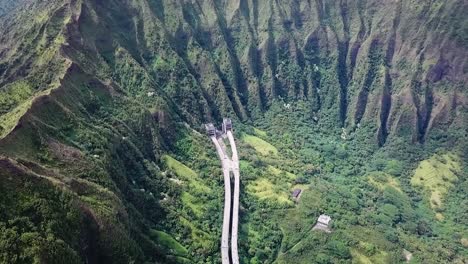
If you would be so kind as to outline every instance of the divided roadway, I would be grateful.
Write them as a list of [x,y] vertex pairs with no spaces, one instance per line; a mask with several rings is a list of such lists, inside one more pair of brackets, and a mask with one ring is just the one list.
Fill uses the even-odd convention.
[[232,206],[232,218],[231,241],[231,252],[232,264],[239,264],[238,247],[238,240],[239,204],[240,182],[239,162],[237,149],[233,135],[231,131],[227,131],[227,135],[232,152],[232,156],[231,160],[226,153],[226,147],[222,138],[218,139],[215,135],[210,137],[215,145],[218,155],[221,160],[224,178],[225,192],[224,213],[222,231],[221,246],[222,264],[230,264],[229,255],[229,226],[231,222],[231,191],[230,172],[232,171],[234,178],[234,194]]

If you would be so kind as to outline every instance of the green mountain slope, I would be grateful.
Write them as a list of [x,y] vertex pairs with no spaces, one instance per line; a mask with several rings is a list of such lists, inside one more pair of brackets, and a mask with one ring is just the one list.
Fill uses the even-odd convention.
[[16,1],[8,0],[4,0],[0,2],[0,17],[5,16],[11,12],[14,12],[15,8],[18,6],[25,4],[26,1],[24,0]]
[[[223,191],[220,166],[210,141],[202,133],[202,124],[229,116],[235,120],[236,135],[241,144],[243,186],[240,252],[243,263],[309,263],[310,258],[322,263],[351,262],[387,263],[400,258],[403,249],[413,252],[417,263],[466,262],[466,196],[462,196],[467,174],[468,105],[467,82],[468,37],[465,1],[390,1],[370,0],[348,1],[264,1],[250,0],[222,1],[126,0],[122,1],[56,0],[17,2],[15,7],[8,1],[1,2],[0,15],[0,185],[0,262],[14,263],[25,262],[63,263],[65,255],[70,262],[203,263],[218,262]],[[333,215],[336,232],[329,236],[309,231],[320,212]],[[436,184],[424,183],[429,169],[442,184],[437,207],[430,200]],[[307,189],[297,205],[288,196],[297,186]],[[445,168],[439,168],[444,161],[432,162],[447,156],[453,157]]]

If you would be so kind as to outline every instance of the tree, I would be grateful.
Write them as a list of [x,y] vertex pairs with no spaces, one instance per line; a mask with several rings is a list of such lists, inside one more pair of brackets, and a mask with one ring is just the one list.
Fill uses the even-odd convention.
[[380,212],[390,218],[393,223],[397,223],[399,220],[399,211],[397,207],[392,204],[385,204],[380,208]]
[[350,258],[351,256],[349,249],[345,243],[341,241],[338,241],[334,240],[336,241],[331,241],[328,246],[329,250],[330,250],[336,255],[346,259]]
[[332,263],[331,258],[327,255],[322,253],[318,253],[316,257],[316,262],[320,264],[327,264]]
[[397,233],[393,230],[388,230],[386,231],[385,231],[384,235],[387,240],[393,243],[397,243],[399,240]]
[[404,168],[401,162],[397,160],[391,160],[387,161],[385,166],[384,171],[394,176],[400,176],[403,172]]
[[424,220],[420,220],[417,225],[417,226],[416,230],[419,235],[431,236],[432,234],[432,230],[428,222]]

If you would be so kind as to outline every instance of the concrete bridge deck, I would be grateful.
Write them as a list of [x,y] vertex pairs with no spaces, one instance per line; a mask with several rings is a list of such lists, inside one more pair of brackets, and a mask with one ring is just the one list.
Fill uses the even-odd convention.
[[[223,220],[221,244],[221,248],[222,264],[230,264],[231,262],[229,256],[229,234],[231,234],[231,256],[232,264],[239,264],[238,247],[239,200],[240,190],[240,182],[239,159],[234,137],[231,131],[232,126],[227,129],[223,125],[223,129],[228,138],[232,153],[232,157],[230,159],[227,154],[227,149],[222,137],[217,138],[216,133],[212,133],[213,127],[211,123],[209,133],[211,132],[210,137],[215,145],[218,155],[221,161],[223,171],[225,191],[224,211]],[[231,182],[230,177],[231,171],[234,178],[234,194],[232,198],[231,194]],[[229,228],[231,224],[231,233]],[[231,206],[231,197],[232,201],[232,209]],[[231,217],[231,210],[232,212],[232,220]]]

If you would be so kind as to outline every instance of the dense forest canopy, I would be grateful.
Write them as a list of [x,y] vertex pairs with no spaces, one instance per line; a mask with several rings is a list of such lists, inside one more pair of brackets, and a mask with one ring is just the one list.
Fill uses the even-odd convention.
[[[220,246],[224,190],[220,160],[202,124],[212,122],[219,125],[224,117],[232,117],[240,158],[241,190],[240,202],[239,253],[241,263],[468,263],[468,87],[468,20],[465,15],[468,5],[464,0],[422,0],[418,1],[350,0],[179,0],[49,0],[0,1],[0,263],[221,263]],[[331,216],[330,234],[313,228],[322,213]],[[301,195],[295,199],[290,194],[300,188]]]

